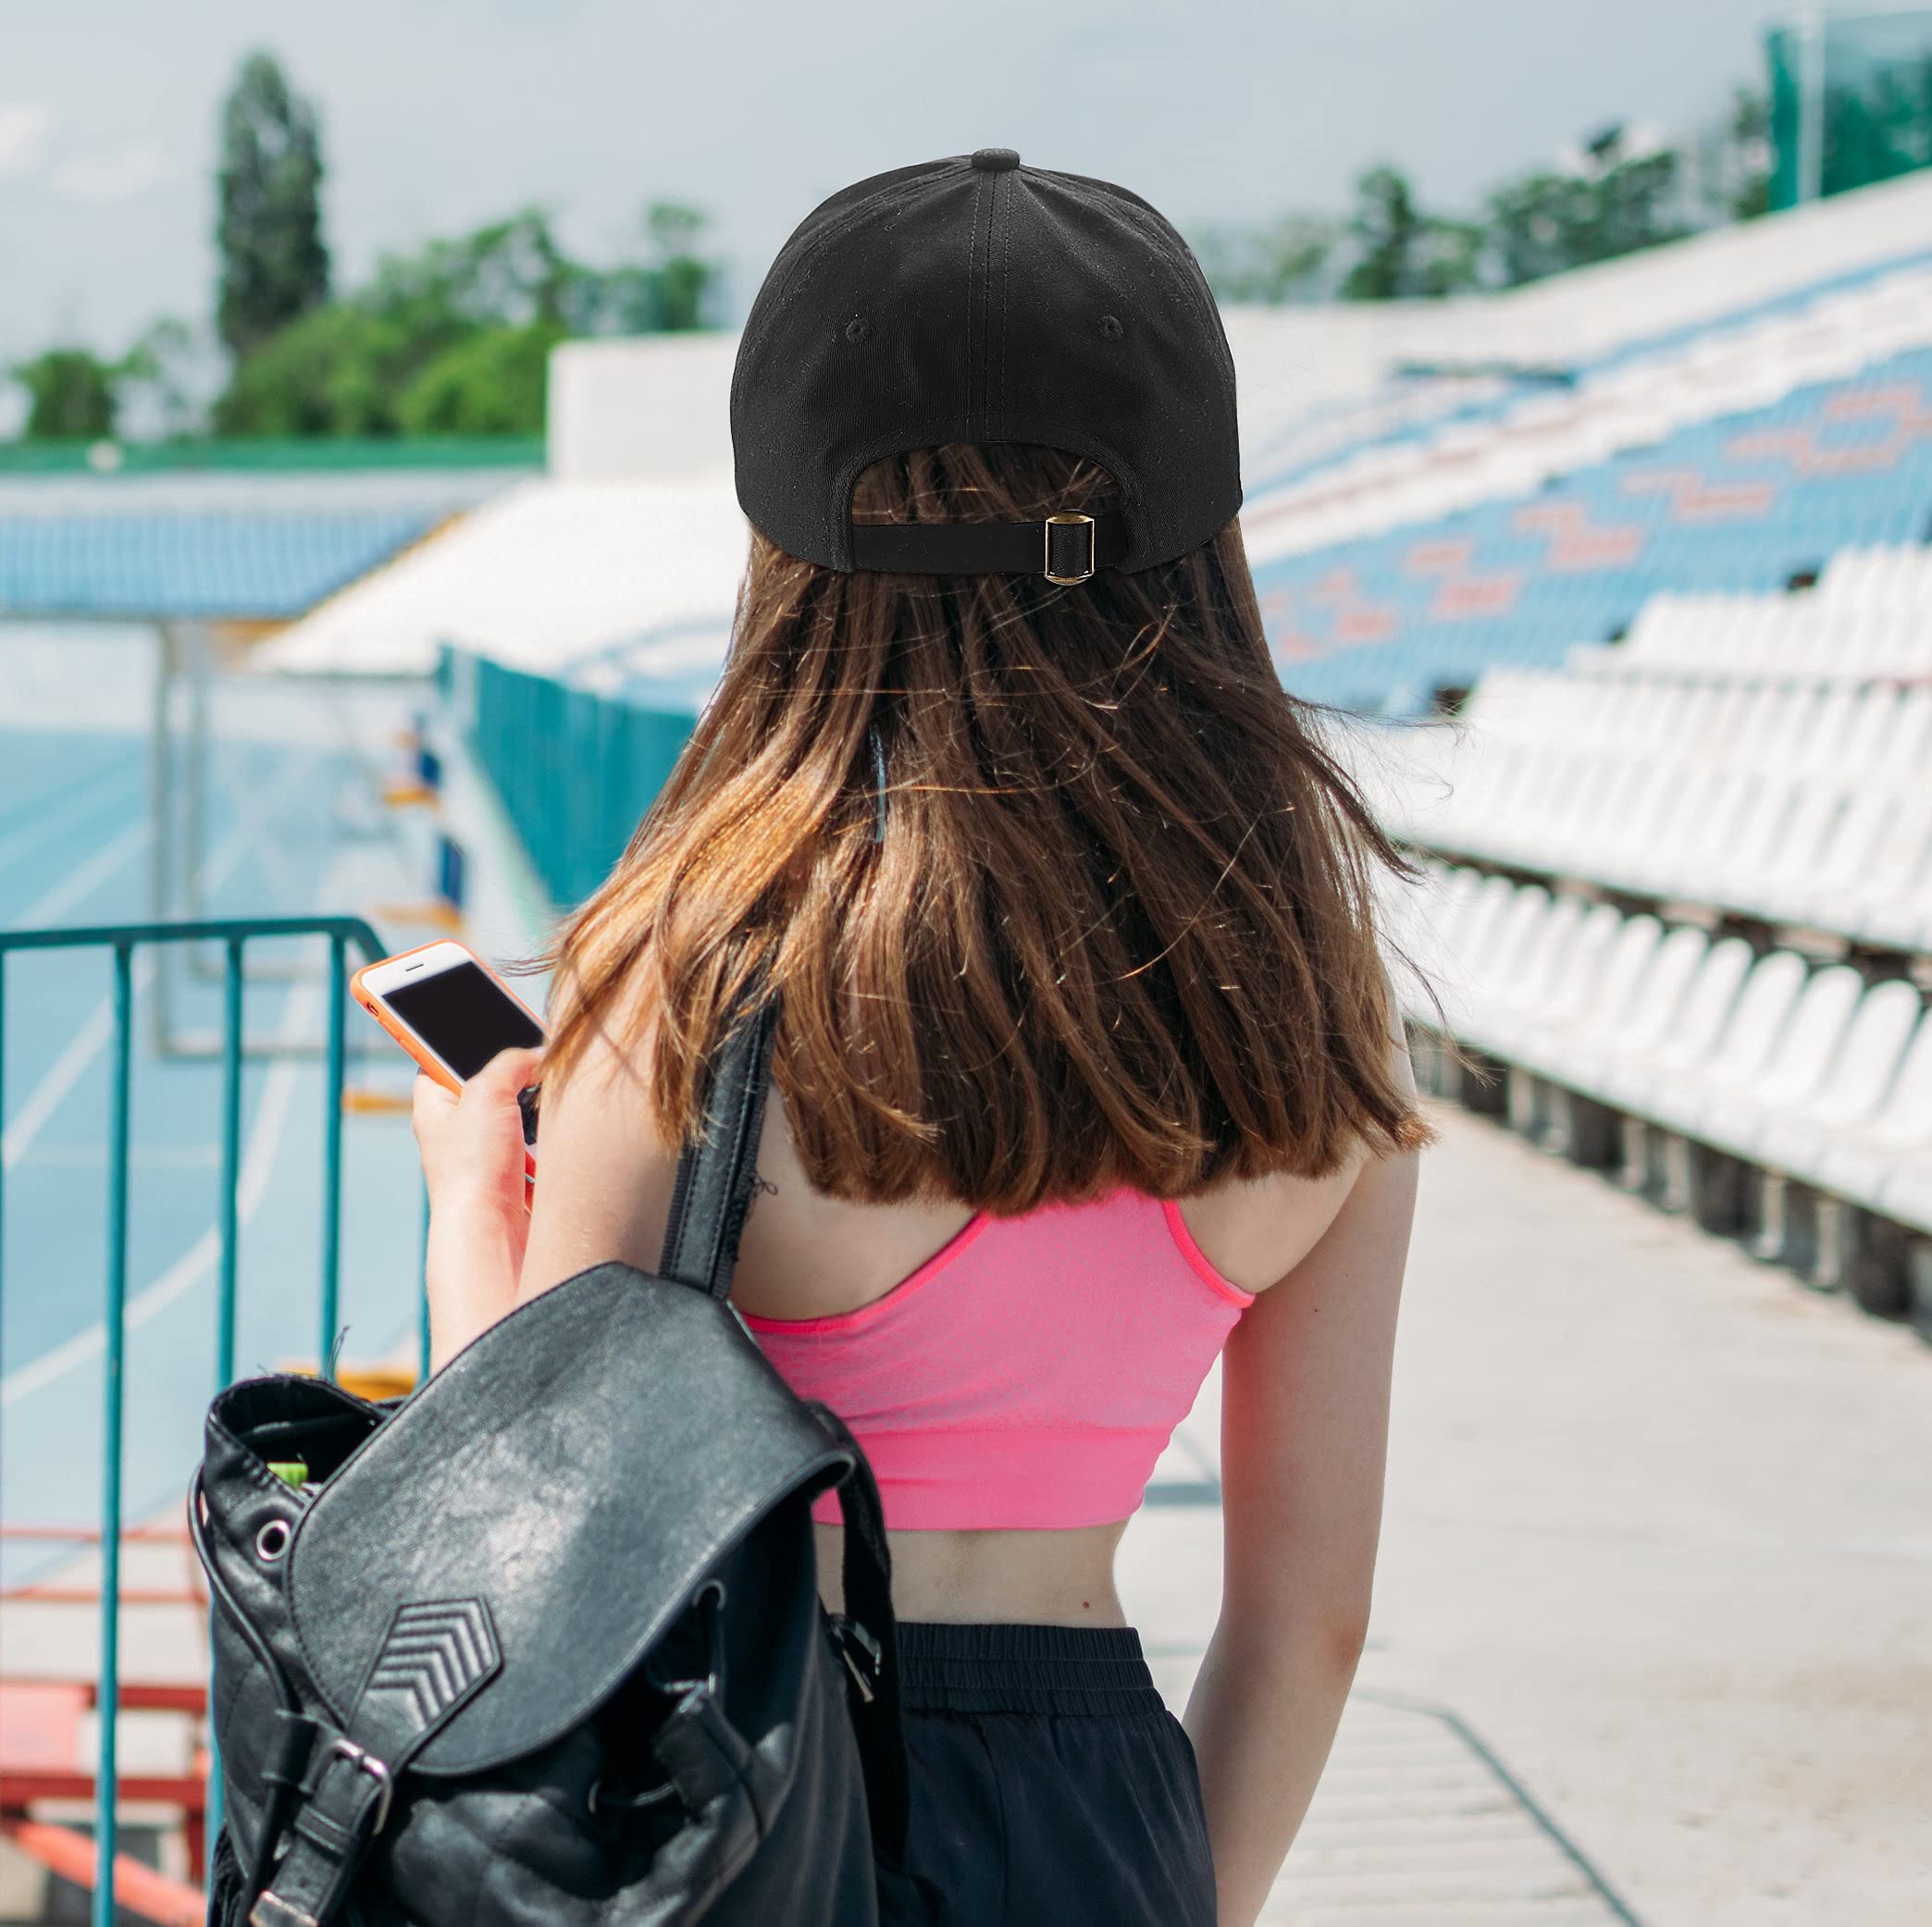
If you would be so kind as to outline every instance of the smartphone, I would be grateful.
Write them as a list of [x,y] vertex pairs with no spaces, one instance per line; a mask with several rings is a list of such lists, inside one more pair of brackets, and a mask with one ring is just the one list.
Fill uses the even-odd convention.
[[[498,975],[462,944],[441,939],[360,969],[351,979],[351,994],[436,1082],[453,1092],[504,1049],[540,1047],[546,1035],[539,1020]],[[527,1176],[535,1173],[528,1149],[536,1138],[535,1101],[527,1096],[523,1105]]]

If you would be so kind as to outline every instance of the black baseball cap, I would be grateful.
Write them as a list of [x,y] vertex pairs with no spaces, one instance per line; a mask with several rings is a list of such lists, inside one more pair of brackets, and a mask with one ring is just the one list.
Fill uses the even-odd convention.
[[[1023,165],[1014,149],[987,148],[873,175],[822,201],[785,241],[751,305],[738,345],[729,397],[737,494],[749,520],[783,551],[833,569],[948,573],[1039,572],[1054,582],[1081,582],[1101,566],[1133,572],[1170,560],[1214,536],[1242,504],[1233,364],[1216,303],[1192,250],[1145,199],[1105,180]],[[1120,510],[1015,523],[852,524],[849,505],[857,475],[884,456],[951,442],[1042,444],[1090,457],[1119,483]]]

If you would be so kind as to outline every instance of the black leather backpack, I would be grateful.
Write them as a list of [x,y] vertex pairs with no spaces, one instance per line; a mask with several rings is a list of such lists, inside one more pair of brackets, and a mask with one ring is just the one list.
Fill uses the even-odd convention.
[[[240,1382],[215,1400],[188,1511],[213,1600],[213,1714],[224,1802],[210,1897],[210,1927],[876,1927],[874,1862],[901,1867],[908,1797],[887,1555],[879,1495],[862,1451],[836,1414],[787,1389],[726,1302],[764,1101],[774,1004],[734,1026],[715,1062],[708,1097],[709,1141],[683,1157],[659,1276],[603,1264],[539,1296],[489,1329],[408,1399],[375,1405],[319,1378],[278,1375]],[[845,1522],[843,1613],[821,1605],[810,1502],[835,1486]]]

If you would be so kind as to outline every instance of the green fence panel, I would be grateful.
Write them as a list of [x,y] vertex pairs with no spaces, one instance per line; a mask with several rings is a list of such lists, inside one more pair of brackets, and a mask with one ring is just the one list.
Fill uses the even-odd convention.
[[1765,34],[1774,154],[1770,203],[1774,209],[1876,183],[1932,164],[1932,9],[1839,16],[1817,13]]
[[602,883],[670,774],[695,725],[696,714],[523,672],[448,649],[440,660],[438,680],[460,733],[515,826],[530,862],[555,906],[565,909],[584,901]]
[[[543,438],[518,436],[408,438],[278,438],[127,441],[117,444],[116,472],[149,474],[410,471],[424,469],[499,469],[541,471],[545,459]],[[93,474],[101,439],[0,442],[0,475]]]

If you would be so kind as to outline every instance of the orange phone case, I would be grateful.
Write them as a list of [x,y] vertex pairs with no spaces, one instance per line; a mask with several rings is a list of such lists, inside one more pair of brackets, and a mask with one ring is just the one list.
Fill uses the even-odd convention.
[[[365,989],[363,981],[367,972],[453,940],[437,939],[362,967],[352,975],[349,987],[352,997],[365,1009],[431,1080],[452,1093],[461,1093],[462,1081],[428,1052],[427,1046],[386,1007],[379,997]],[[459,945],[468,957],[514,1005],[523,1009],[540,1031],[544,1028],[540,1019],[494,970],[467,947]],[[526,1147],[526,1204],[528,1188],[535,1182],[535,1161],[529,1148]]]

